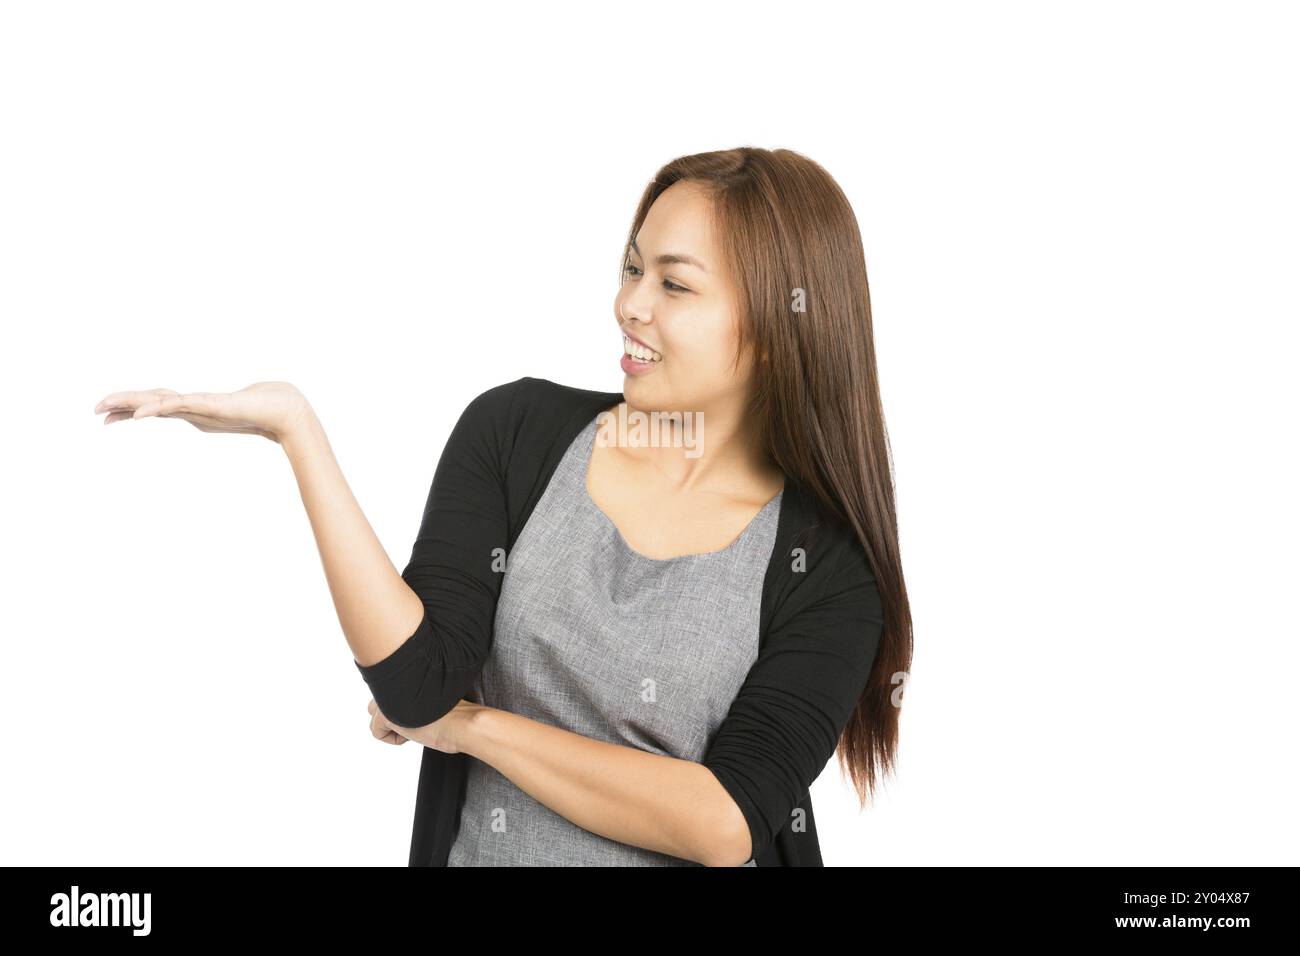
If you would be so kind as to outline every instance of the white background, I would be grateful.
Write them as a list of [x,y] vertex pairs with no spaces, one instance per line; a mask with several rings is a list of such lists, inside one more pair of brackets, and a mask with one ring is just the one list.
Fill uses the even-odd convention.
[[294,381],[315,405],[354,493],[398,569],[407,561],[437,457],[456,417],[474,394],[525,374],[604,391],[622,389],[613,307],[621,245],[643,185],[663,162],[684,153],[743,145],[792,148],[824,164],[851,198],[863,232],[916,640],[897,774],[864,813],[832,761],[812,791],[826,864],[1296,864],[1296,503],[1297,179],[1295,27],[1284,4],[721,4],[40,3],[0,7],[0,383],[6,415],[3,485],[3,816],[0,861],[6,864],[406,864],[420,751],[371,738],[366,689],[342,636],[294,478],[280,447],[259,437],[205,434],[177,419],[103,425],[91,409],[105,393],[137,387],[226,392],[266,378]]

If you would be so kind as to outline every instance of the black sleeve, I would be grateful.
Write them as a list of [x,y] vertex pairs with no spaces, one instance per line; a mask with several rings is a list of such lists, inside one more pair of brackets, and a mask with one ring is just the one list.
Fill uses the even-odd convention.
[[863,549],[856,539],[843,555],[817,601],[771,631],[702,761],[737,803],[749,825],[752,859],[769,846],[790,819],[790,815],[831,758],[870,675],[884,625],[877,586]]
[[509,530],[504,475],[510,416],[521,380],[491,388],[470,402],[454,427],[435,470],[416,541],[402,577],[423,602],[426,614],[413,634],[389,656],[367,667],[353,659],[383,715],[401,727],[422,727],[440,718],[470,693],[491,648],[495,611],[500,590]]

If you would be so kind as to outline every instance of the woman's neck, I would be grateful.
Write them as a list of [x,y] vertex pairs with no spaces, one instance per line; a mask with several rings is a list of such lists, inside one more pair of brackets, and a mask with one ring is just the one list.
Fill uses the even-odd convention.
[[758,423],[746,419],[739,409],[718,408],[676,413],[642,411],[631,407],[625,401],[608,411],[603,443],[617,445],[622,452],[657,470],[669,486],[680,491],[725,491],[764,501],[770,500],[784,486],[784,474],[767,456],[761,445]]

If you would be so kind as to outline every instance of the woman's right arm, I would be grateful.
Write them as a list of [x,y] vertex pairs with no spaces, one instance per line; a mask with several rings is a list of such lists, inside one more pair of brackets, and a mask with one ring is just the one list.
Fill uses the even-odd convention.
[[508,540],[505,468],[519,427],[512,416],[529,399],[518,394],[531,383],[526,377],[481,392],[466,406],[446,443],[437,466],[409,563],[399,576],[348,487],[320,423],[304,396],[290,382],[259,382],[233,393],[181,393],[168,389],[113,391],[98,402],[95,412],[108,412],[103,424],[154,417],[184,419],[202,431],[256,434],[279,443],[289,457],[317,545],[337,614],[357,666],[385,717],[399,727],[424,727],[447,714],[470,693],[490,650]]
[[293,432],[279,438],[291,464],[315,539],[340,624],[357,664],[365,667],[389,657],[416,631],[425,613],[423,602],[398,573],[350,490],[319,420],[314,414],[306,416]]
[[410,560],[400,577],[350,491],[317,418],[310,414],[280,439],[296,476],[340,623],[357,667],[385,718],[401,727],[423,727],[450,712],[462,698],[469,696],[490,651],[508,539],[504,470],[511,432],[509,420],[519,382],[493,387],[471,401],[452,430],[437,465]]

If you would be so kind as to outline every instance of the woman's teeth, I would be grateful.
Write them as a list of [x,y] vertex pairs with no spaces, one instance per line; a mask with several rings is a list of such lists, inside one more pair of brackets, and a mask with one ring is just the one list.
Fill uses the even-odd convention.
[[641,361],[648,362],[657,362],[661,361],[662,357],[659,353],[640,344],[625,336],[624,341],[625,353]]

